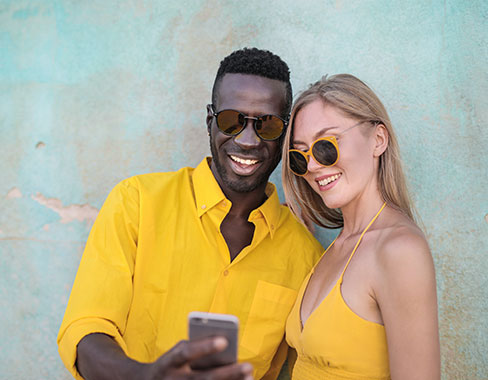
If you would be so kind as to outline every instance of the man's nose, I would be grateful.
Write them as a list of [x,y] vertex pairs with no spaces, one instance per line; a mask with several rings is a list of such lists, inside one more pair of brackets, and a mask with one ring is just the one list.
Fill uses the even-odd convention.
[[254,128],[254,124],[257,120],[246,118],[244,128],[240,134],[235,137],[234,141],[244,149],[251,149],[257,147],[261,143],[261,139],[257,135]]

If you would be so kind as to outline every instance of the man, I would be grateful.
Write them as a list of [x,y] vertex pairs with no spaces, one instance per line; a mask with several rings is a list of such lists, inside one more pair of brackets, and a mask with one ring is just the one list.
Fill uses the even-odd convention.
[[[213,159],[206,158],[195,169],[184,168],[176,172],[141,175],[122,181],[110,194],[101,210],[88,239],[58,338],[60,356],[75,378],[98,379],[142,379],[197,378],[228,379],[276,377],[286,352],[283,339],[285,322],[302,281],[322,250],[321,246],[279,201],[274,186],[266,181],[280,160],[281,147],[292,98],[288,67],[280,58],[269,52],[256,49],[243,49],[233,53],[222,61],[216,77],[206,120]],[[194,359],[225,348],[226,342],[222,337],[195,342],[181,341],[187,338],[187,314],[192,311],[200,311],[233,314],[240,319],[239,346],[239,364],[217,368],[203,373],[192,371],[188,365]]]

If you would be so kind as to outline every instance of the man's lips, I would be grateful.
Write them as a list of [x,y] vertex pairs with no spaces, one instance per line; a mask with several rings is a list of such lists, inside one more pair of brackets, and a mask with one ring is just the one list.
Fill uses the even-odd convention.
[[248,157],[240,155],[229,154],[228,156],[230,159],[230,164],[233,170],[237,175],[246,176],[252,175],[260,166],[261,161],[254,157]]
[[241,164],[246,165],[253,165],[259,162],[260,161],[254,158],[250,158],[238,157],[240,156],[230,154],[229,157],[234,161]]

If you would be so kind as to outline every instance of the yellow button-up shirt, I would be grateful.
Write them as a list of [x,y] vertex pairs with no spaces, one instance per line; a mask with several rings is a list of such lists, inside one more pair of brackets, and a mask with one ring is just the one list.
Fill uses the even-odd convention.
[[82,379],[75,367],[77,343],[89,333],[104,333],[113,337],[129,357],[142,362],[154,361],[179,341],[187,338],[187,317],[189,312],[198,311],[235,314],[240,320],[239,343],[239,361],[247,361],[254,365],[254,378],[262,378],[270,368],[272,360],[283,340],[285,323],[302,281],[320,255],[322,247],[279,201],[274,186],[269,183],[266,190],[268,198],[261,206],[250,213],[249,221],[255,225],[253,240],[231,263],[228,247],[220,231],[221,223],[231,208],[231,203],[224,195],[210,170],[208,160],[204,159],[196,169],[184,168],[176,172],[147,174],[133,177],[119,183],[108,196],[90,233],[72,290],[65,315],[58,336],[59,353],[66,366],[76,378]]

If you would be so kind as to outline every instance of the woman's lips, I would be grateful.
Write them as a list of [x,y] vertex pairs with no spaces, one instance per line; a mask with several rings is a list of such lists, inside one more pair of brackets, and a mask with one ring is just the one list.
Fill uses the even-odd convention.
[[318,184],[320,190],[327,190],[331,188],[336,184],[338,180],[342,175],[342,173],[335,173],[335,174],[323,176],[315,179],[315,180]]

